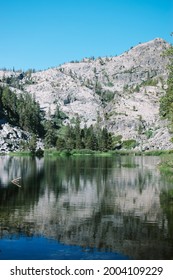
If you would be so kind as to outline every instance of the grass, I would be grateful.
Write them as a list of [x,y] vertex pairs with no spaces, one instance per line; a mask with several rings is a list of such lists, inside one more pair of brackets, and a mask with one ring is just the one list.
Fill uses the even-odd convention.
[[132,139],[130,139],[122,141],[122,144],[123,148],[127,149],[131,149],[136,147],[137,145],[137,144],[136,140]]
[[44,151],[44,156],[46,157],[50,157],[48,156],[52,157],[65,156],[69,156],[72,154],[70,152],[66,150],[60,151],[58,151],[54,149],[49,149]]
[[95,151],[87,149],[83,149],[79,150],[80,149],[74,149],[70,151],[66,150],[60,151],[58,151],[54,149],[50,150],[46,150],[44,153],[44,156],[58,157],[59,156],[99,156],[106,157],[111,156],[115,154],[114,151],[106,151],[108,152],[100,151]]
[[44,155],[44,151],[40,149],[37,150],[37,151],[33,153],[32,151],[26,150],[13,152],[9,152],[8,155],[13,156],[33,156],[42,157]]
[[71,151],[71,155],[77,156],[80,155],[78,156],[83,155],[93,155],[95,152],[93,150],[87,149],[75,149]]
[[173,179],[173,155],[169,154],[165,155],[164,154],[161,158],[161,161],[159,165],[158,166],[160,171],[162,175],[166,176],[167,180],[171,181],[172,183]]
[[[88,149],[79,149],[67,150],[63,150],[59,151],[54,148],[52,149],[48,149],[44,150],[44,152],[43,156],[47,157],[48,156],[54,157],[63,156],[88,156],[101,156],[105,157],[117,155],[126,155],[141,156],[139,155],[148,156],[172,156],[173,159],[173,150],[162,150],[144,151],[146,152],[139,151],[135,151],[132,149],[113,150],[105,151],[95,151]],[[33,154],[29,151],[18,151],[16,152],[9,152],[8,155],[13,156],[32,156]],[[0,155],[4,155],[3,153]]]
[[8,155],[13,156],[32,156],[32,153],[29,151],[17,151],[15,152],[9,152]]
[[142,155],[143,153],[139,151],[127,150],[118,150],[113,152],[115,153],[113,154],[124,155],[135,155],[133,156],[138,155]]
[[150,156],[150,155],[153,156],[168,155],[173,153],[173,150],[154,150],[152,151],[148,151],[144,152],[145,155]]

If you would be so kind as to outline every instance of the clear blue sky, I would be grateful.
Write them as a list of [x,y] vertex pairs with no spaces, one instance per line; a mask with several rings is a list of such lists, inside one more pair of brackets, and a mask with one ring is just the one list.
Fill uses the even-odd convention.
[[169,42],[173,39],[170,34],[173,30],[173,0],[0,0],[0,68],[12,68],[25,70],[29,68],[44,69],[64,63],[73,60],[80,60],[85,57],[95,56],[94,57],[120,54],[140,42],[145,42],[160,37]]

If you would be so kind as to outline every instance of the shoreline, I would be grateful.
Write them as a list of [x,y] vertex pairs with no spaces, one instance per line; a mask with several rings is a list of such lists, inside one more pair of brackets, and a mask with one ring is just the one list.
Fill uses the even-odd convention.
[[119,150],[99,151],[95,151],[86,149],[81,149],[75,150],[77,149],[71,150],[63,150],[61,151],[53,149],[47,149],[49,150],[44,150],[40,152],[37,152],[33,153],[29,151],[19,151],[4,153],[0,153],[1,156],[7,156],[5,155],[14,156],[30,156],[43,157],[54,156],[52,157],[59,156],[104,156],[125,155],[130,155],[137,156],[141,155],[146,156],[155,156],[168,155],[173,154],[173,150],[152,150],[144,151],[124,150]]

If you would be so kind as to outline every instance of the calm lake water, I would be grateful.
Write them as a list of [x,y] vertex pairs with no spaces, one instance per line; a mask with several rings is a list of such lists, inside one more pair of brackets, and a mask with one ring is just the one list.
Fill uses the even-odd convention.
[[[42,158],[18,157],[2,156],[0,160],[0,259],[141,259],[173,259],[173,201],[168,199],[166,193],[173,188],[173,184],[169,179],[161,175],[157,167],[160,157],[135,157],[125,156],[103,157],[76,157]],[[17,177],[21,177],[21,188],[10,182]]]

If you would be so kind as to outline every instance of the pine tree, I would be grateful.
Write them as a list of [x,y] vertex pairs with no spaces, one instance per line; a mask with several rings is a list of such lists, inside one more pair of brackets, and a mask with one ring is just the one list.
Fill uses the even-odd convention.
[[108,132],[107,128],[103,128],[101,132],[101,139],[100,143],[99,150],[104,151],[106,151],[111,150],[112,146],[112,137],[111,133]]
[[78,115],[75,121],[74,134],[75,132],[75,148],[77,149],[81,149],[82,147],[81,132],[80,123],[80,119]]
[[54,127],[59,128],[62,126],[63,122],[63,120],[67,119],[68,118],[66,114],[60,110],[59,105],[57,104],[53,118],[54,126]]
[[73,127],[68,124],[66,130],[65,140],[66,148],[67,150],[71,150],[75,148],[76,147],[75,144],[75,135]]
[[40,134],[42,128],[41,119],[40,107],[39,105],[29,93],[21,94],[18,98],[15,93],[11,91],[7,88],[3,89],[2,102],[4,109],[6,109],[7,115],[9,122],[19,126],[23,129],[29,132],[35,133],[36,134]]
[[45,148],[49,149],[50,148],[54,146],[55,146],[56,142],[55,129],[54,131],[53,124],[51,119],[51,115],[50,110],[49,108],[48,117],[45,124],[45,136],[44,138]]
[[98,143],[97,138],[93,127],[92,125],[87,129],[85,139],[85,148],[93,150],[98,150]]
[[66,144],[64,139],[60,137],[58,137],[56,143],[56,149],[59,151],[65,150],[66,148]]
[[168,118],[171,122],[171,125],[173,125],[172,109],[173,105],[173,46],[171,45],[169,49],[163,54],[168,57],[169,57],[169,63],[168,68],[169,74],[167,82],[167,87],[168,85],[165,96],[162,97],[160,103],[160,112],[161,116]]
[[35,134],[32,134],[32,136],[28,144],[28,147],[32,154],[35,154],[37,146],[37,139]]

